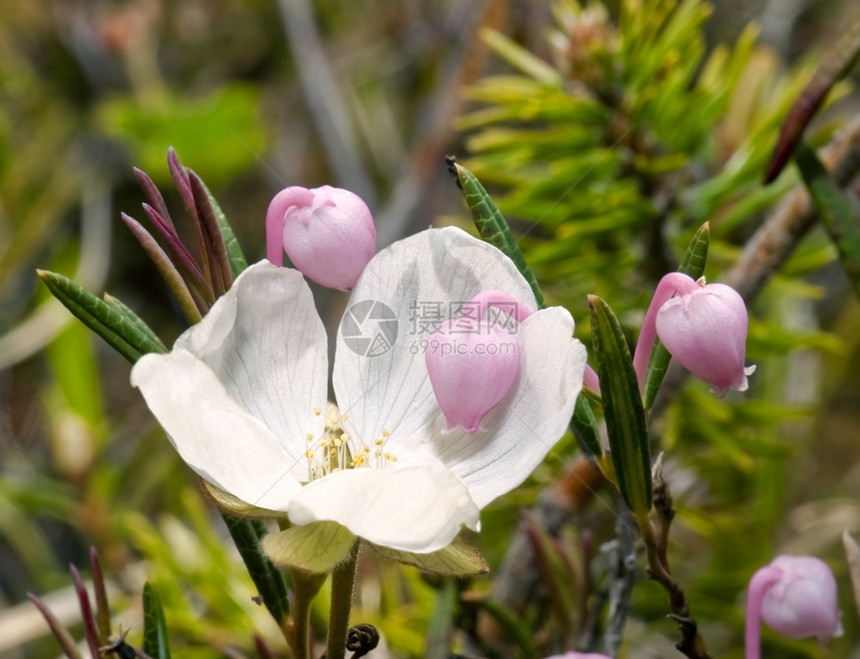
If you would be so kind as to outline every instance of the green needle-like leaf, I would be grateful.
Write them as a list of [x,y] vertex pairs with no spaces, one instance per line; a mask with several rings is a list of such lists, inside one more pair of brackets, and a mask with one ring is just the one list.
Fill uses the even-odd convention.
[[102,300],[64,276],[49,271],[37,270],[38,275],[57,299],[88,327],[94,331],[123,356],[134,364],[142,355],[152,352],[163,353],[167,350],[159,340],[153,340],[154,334],[150,328],[143,329],[144,323],[136,315],[132,316],[115,304]]
[[451,159],[449,163],[452,173],[455,173],[465,196],[466,202],[472,214],[473,220],[483,240],[495,246],[510,258],[530,285],[540,308],[544,308],[544,298],[536,279],[528,265],[515,237],[511,231],[505,219],[483,186],[471,172]]
[[209,204],[219,227],[226,249],[232,275],[234,279],[246,268],[248,264],[241,247],[223,211],[217,201],[208,188],[201,180]]
[[644,409],[631,356],[619,322],[609,306],[599,297],[589,294],[588,299],[591,315],[591,322],[596,360],[610,449],[619,489],[626,503],[637,518],[643,518],[651,508],[651,473],[650,450]]
[[802,142],[795,150],[795,160],[814,205],[830,238],[837,247],[840,260],[854,288],[856,296],[860,297],[860,219],[834,182],[812,148]]
[[171,659],[167,627],[161,603],[157,593],[153,586],[148,581],[143,588],[143,608],[144,620],[143,643],[142,650],[153,659]]
[[[694,279],[699,279],[703,275],[707,259],[710,238],[709,223],[705,222],[697,231],[690,243],[678,269],[678,271],[689,276]],[[646,371],[644,394],[644,404],[646,409],[651,409],[672,357],[659,340],[655,340]]]
[[282,573],[276,569],[261,551],[260,542],[266,531],[251,520],[222,513],[224,521],[251,578],[258,590],[260,597],[274,619],[280,624],[289,611],[285,581]]

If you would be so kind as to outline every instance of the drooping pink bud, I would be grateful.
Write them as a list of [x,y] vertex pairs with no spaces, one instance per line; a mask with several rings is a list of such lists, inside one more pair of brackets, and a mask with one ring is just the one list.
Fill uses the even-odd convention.
[[[447,431],[461,426],[468,434],[476,432],[486,414],[502,401],[513,386],[519,373],[521,356],[514,320],[523,321],[531,312],[509,295],[500,291],[484,291],[463,305],[463,314],[447,321],[429,337],[426,343],[425,357],[431,384],[438,403],[447,421]],[[505,312],[488,314],[491,309]]]
[[837,601],[837,586],[833,575],[828,565],[816,557],[779,555],[768,565],[758,570],[750,580],[747,597],[745,641],[745,659],[760,659],[760,620],[764,620],[773,630],[791,638],[817,637],[820,643],[842,634],[842,629]]
[[270,204],[266,215],[267,259],[278,266],[283,265],[283,252],[286,252],[294,266],[308,278],[324,286],[346,291],[353,288],[364,268],[375,253],[375,229],[370,211],[364,202],[356,195],[346,190],[327,186],[311,189],[295,186],[279,191]]
[[663,303],[656,315],[656,333],[668,352],[692,373],[711,385],[714,392],[721,396],[730,388],[745,391],[748,387],[747,377],[755,370],[755,366],[745,367],[745,348],[748,320],[745,304],[740,295],[730,287],[719,283],[705,285],[701,279],[696,287]]

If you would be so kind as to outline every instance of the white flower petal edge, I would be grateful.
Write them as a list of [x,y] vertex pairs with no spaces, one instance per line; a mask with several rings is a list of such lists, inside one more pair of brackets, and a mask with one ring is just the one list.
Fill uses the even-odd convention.
[[560,307],[551,307],[533,314],[520,324],[518,337],[522,352],[521,368],[518,381],[505,400],[486,416],[479,431],[471,435],[459,430],[443,434],[438,430],[428,442],[431,451],[462,479],[479,509],[523,482],[566,431],[581,387],[586,360],[586,350],[580,342],[572,337],[574,322],[568,311]]
[[260,507],[282,510],[301,486],[298,482],[287,474],[288,455],[281,449],[277,438],[259,421],[242,409],[228,394],[209,368],[186,350],[175,350],[166,355],[147,355],[140,359],[132,371],[132,385],[139,387],[149,407],[167,433],[170,440],[184,461],[203,478],[244,501]]
[[456,537],[462,525],[479,530],[479,510],[472,501],[464,484],[442,464],[429,455],[412,457],[407,464],[392,464],[379,469],[361,468],[338,472],[307,484],[293,499],[287,513],[294,524],[303,525],[319,521],[336,521],[356,535],[381,546],[418,553],[428,553],[444,548]]
[[183,459],[201,476],[251,505],[283,511],[307,474],[307,435],[319,438],[323,429],[327,381],[326,337],[309,288],[300,273],[261,262],[246,269],[200,323],[183,334],[170,354],[144,356],[132,370],[132,385],[137,386]]
[[440,412],[429,379],[421,340],[426,341],[434,328],[431,315],[435,303],[447,319],[450,303],[467,302],[476,294],[486,290],[500,290],[508,293],[532,311],[536,309],[536,301],[530,287],[512,262],[496,248],[454,227],[426,230],[397,242],[378,253],[369,263],[350,297],[350,305],[367,300],[379,300],[393,311],[398,321],[398,335],[391,349],[384,354],[368,357],[357,354],[344,342],[342,328],[338,332],[333,378],[334,388],[340,412],[349,415],[345,427],[350,434],[371,441],[385,430],[390,434],[386,444],[396,455],[401,448],[411,451],[419,448],[431,431]]

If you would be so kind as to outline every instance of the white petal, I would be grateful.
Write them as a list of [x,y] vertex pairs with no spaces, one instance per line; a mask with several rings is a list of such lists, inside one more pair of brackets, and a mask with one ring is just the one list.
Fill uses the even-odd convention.
[[[430,384],[424,354],[430,334],[457,309],[452,304],[467,302],[479,292],[492,289],[507,292],[531,310],[536,308],[535,298],[528,284],[510,260],[494,247],[455,228],[430,229],[395,243],[375,256],[367,266],[351,296],[348,308],[338,332],[333,382],[340,411],[349,415],[345,427],[349,433],[370,443],[386,429],[390,434],[387,444],[401,450],[415,450],[427,436],[440,412]],[[369,339],[378,338],[376,347],[394,339],[391,348],[366,356],[355,336],[357,330]],[[390,320],[361,317],[350,312],[371,305],[374,300],[383,303],[372,308],[370,312],[382,316],[390,313]]]
[[480,508],[520,484],[536,467],[565,432],[570,421],[577,396],[581,390],[587,351],[578,340],[572,338],[573,321],[568,311],[560,307],[552,307],[533,314],[519,325],[522,360],[519,380],[505,399],[483,419],[481,430],[471,435],[458,430],[443,434],[437,430],[429,442],[430,450],[465,482],[472,498]]
[[403,464],[390,465],[379,469],[361,468],[337,472],[308,484],[293,499],[287,513],[294,524],[302,525],[320,521],[335,521],[349,529],[352,533],[378,545],[419,553],[435,551],[449,545],[464,524],[477,530],[479,522],[479,512],[463,483],[440,463],[429,455]]
[[184,461],[204,479],[252,505],[275,510],[285,510],[291,498],[302,486],[289,475],[290,459],[270,430],[238,405],[206,365],[186,350],[177,349],[166,355],[149,354],[141,358],[132,369],[132,385],[139,387],[148,405]]
[[[320,439],[323,429],[327,387],[327,342],[324,327],[316,311],[310,290],[299,271],[274,266],[264,261],[248,268],[199,324],[191,328],[176,341],[176,348],[183,348],[193,353],[208,366],[238,406],[264,424],[277,438],[287,455],[286,463],[281,469],[289,470],[296,479],[307,478],[307,467],[304,454],[308,447],[307,436]],[[186,411],[193,413],[193,406]]]

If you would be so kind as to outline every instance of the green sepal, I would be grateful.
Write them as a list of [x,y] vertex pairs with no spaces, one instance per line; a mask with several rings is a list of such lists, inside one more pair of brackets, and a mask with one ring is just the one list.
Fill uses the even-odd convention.
[[278,511],[257,507],[242,500],[210,483],[204,479],[200,479],[204,491],[216,505],[221,510],[236,516],[257,519],[275,519],[285,517],[286,513],[282,511]]
[[609,306],[600,297],[589,295],[588,300],[591,317],[594,352],[596,359],[611,457],[620,492],[633,514],[639,518],[647,514],[651,506],[651,470],[649,441],[643,404],[631,356],[619,322]]
[[266,529],[257,521],[222,513],[222,517],[262,601],[277,623],[282,623],[289,612],[289,603],[286,584],[284,576],[267,558],[261,550],[260,541],[266,534]]
[[[653,405],[671,359],[671,355],[662,344],[658,338],[655,339],[646,371],[644,391],[644,407],[649,410]],[[710,233],[707,221],[697,231],[690,243],[677,271],[685,274],[696,280],[703,276],[708,254]]]
[[860,298],[860,218],[834,182],[812,148],[801,142],[796,148],[794,157],[804,182],[825,229],[832,242],[836,245],[841,263],[852,284],[856,295]]
[[407,565],[415,567],[422,571],[443,576],[456,577],[464,577],[488,572],[489,568],[484,558],[478,550],[459,536],[446,547],[438,551],[427,553],[415,553],[388,548],[368,543],[378,554],[385,558]]
[[603,448],[601,442],[596,418],[586,395],[581,392],[577,398],[571,423],[575,436],[580,444],[590,455],[598,459],[603,455]]
[[295,526],[278,533],[267,535],[262,541],[263,552],[274,564],[316,573],[328,572],[348,558],[356,540],[356,536],[345,527],[333,521],[321,521],[302,526]]
[[37,274],[57,299],[74,315],[129,361],[134,364],[142,355],[152,352],[161,353],[167,352],[166,348],[142,320],[126,307],[104,301],[64,276],[49,271],[37,270]]
[[167,627],[162,606],[157,592],[148,581],[144,586],[143,593],[143,641],[142,648],[144,653],[155,659],[171,659]]
[[249,266],[240,245],[225,214],[206,184],[201,180],[202,185],[213,214],[216,219],[226,250],[232,275],[234,279]]
[[507,222],[479,180],[468,170],[452,160],[448,161],[452,172],[456,174],[460,186],[464,193],[466,202],[471,212],[475,225],[483,240],[495,246],[512,260],[531,287],[540,309],[545,306],[543,295],[533,273],[528,265],[516,239],[509,227]]

